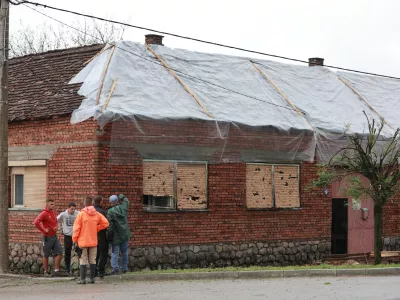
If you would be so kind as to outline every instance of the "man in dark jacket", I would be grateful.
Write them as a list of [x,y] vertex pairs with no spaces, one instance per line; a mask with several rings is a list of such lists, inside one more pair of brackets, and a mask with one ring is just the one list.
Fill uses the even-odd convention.
[[[107,260],[108,256],[109,246],[106,236],[106,229],[99,232],[98,233],[98,242],[96,262],[97,267],[96,270],[96,278],[98,275],[101,279],[102,278],[107,275],[108,275],[105,271],[105,267]],[[94,203],[94,207],[96,211],[100,213],[106,217],[107,212],[102,207],[103,196],[98,195],[93,199]]]
[[[109,221],[109,227],[107,230],[107,237],[109,241],[111,241],[112,246],[111,265],[113,270],[111,274],[118,274],[120,269],[124,273],[126,273],[128,269],[128,243],[131,236],[130,230],[127,217],[129,205],[129,200],[122,194],[117,195],[112,195],[109,199],[110,203],[112,207],[108,210],[107,214],[107,218]],[[118,258],[119,252],[121,252],[121,268],[119,267]]]

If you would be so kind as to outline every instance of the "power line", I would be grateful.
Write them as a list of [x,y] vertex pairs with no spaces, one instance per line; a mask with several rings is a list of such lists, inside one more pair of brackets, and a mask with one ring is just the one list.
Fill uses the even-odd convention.
[[[205,83],[228,91],[255,100],[271,105],[282,108],[290,110],[295,111],[295,110],[289,107],[284,106],[260,99],[256,97],[245,94],[225,87],[208,81],[188,74],[182,72],[170,67],[168,68],[172,70],[177,73],[186,77],[201,81]],[[101,39],[97,37],[65,23],[48,15],[37,10],[22,3],[30,9],[51,19],[61,24],[70,28],[86,34],[96,39],[101,40]],[[154,61],[142,56],[121,47],[114,45],[116,48],[131,54],[142,59],[152,63],[160,66],[164,68],[164,67],[161,63]],[[307,113],[301,110],[300,110],[303,114],[307,115]]]
[[[76,15],[90,18],[125,26],[157,33],[175,37],[194,41],[235,50],[261,55],[282,59],[291,61],[304,63],[308,64],[308,61],[277,55],[271,54],[238,47],[222,44],[190,37],[162,31],[144,27],[130,24],[109,19],[99,17],[92,15],[77,12],[65,9],[55,7],[36,2],[26,1],[13,2],[12,0],[7,0],[14,5],[29,4],[72,14]],[[392,76],[374,73],[362,71],[346,68],[328,65],[323,65],[329,68],[357,73],[382,77],[400,80],[400,78]]]

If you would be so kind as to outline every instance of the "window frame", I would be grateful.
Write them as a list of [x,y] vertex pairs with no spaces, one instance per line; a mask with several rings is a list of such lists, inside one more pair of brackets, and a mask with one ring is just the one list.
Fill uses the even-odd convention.
[[[8,210],[13,211],[41,211],[45,205],[47,192],[46,191],[48,186],[47,175],[48,169],[46,160],[30,160],[26,161],[8,161],[8,176],[10,181],[9,188],[10,195],[9,200],[9,205]],[[39,168],[43,167],[45,169],[46,177],[44,189],[45,193],[43,205],[39,207],[30,207],[31,202],[27,200],[26,194],[27,188],[26,182],[27,180],[27,168]],[[15,175],[23,175],[23,205],[17,205],[15,197],[16,195],[15,190],[16,186],[16,182]],[[41,199],[40,197],[36,199]]]
[[[262,163],[253,162],[249,163],[246,163],[246,169],[248,165],[254,165],[271,166],[272,170],[271,169],[272,187],[272,207],[258,208],[254,208],[248,207],[247,196],[246,199],[246,206],[247,210],[300,210],[302,209],[301,200],[301,186],[300,182],[301,176],[300,178],[301,170],[301,164],[297,164],[273,163]],[[276,207],[275,181],[275,166],[290,166],[297,167],[298,184],[299,202],[299,206],[293,207]],[[246,188],[247,186],[247,172],[246,174]]]
[[[208,161],[191,161],[171,160],[143,159],[143,165],[146,163],[173,163],[174,174],[173,175],[173,195],[171,201],[173,206],[164,208],[154,207],[148,205],[146,208],[144,204],[144,195],[142,191],[142,199],[143,211],[148,212],[182,212],[186,211],[191,212],[199,212],[208,211],[209,207],[209,203],[208,178]],[[206,204],[206,208],[200,209],[179,209],[178,206],[178,190],[177,192],[178,166],[179,164],[190,165],[205,165],[205,182],[206,186],[205,191]],[[145,180],[143,177],[143,181]]]
[[[19,208],[25,208],[25,174],[20,172],[18,172],[12,174],[12,207]],[[22,204],[16,204],[16,198],[17,194],[16,187],[17,189],[16,182],[17,181],[16,178],[17,176],[22,176],[22,199]]]

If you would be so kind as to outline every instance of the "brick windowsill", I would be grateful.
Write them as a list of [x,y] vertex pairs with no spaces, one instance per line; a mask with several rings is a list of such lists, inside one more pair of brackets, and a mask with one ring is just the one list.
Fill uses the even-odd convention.
[[209,209],[193,210],[185,210],[167,209],[149,209],[147,210],[143,210],[143,212],[148,213],[184,213],[201,212],[209,212]]
[[283,211],[300,211],[302,210],[301,206],[300,208],[247,208],[247,211],[270,211],[274,212]]

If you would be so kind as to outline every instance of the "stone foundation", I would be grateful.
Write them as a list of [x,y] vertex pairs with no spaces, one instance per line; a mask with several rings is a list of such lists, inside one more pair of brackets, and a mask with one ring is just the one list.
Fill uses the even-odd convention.
[[[180,245],[136,247],[129,250],[129,269],[135,271],[141,270],[170,269],[207,268],[234,266],[247,266],[256,265],[265,266],[269,265],[274,266],[283,266],[308,264],[318,261],[323,261],[326,255],[330,254],[331,244],[329,240],[315,240],[313,241],[295,241],[291,242],[285,241],[242,243],[225,243],[194,245]],[[42,252],[41,246],[36,244],[30,245],[25,244],[11,243],[9,249],[10,271],[16,273],[24,273],[43,274]],[[79,267],[78,257],[73,253],[71,265],[72,271],[76,274]],[[49,257],[49,267],[53,269],[53,260]],[[64,265],[63,260],[61,266],[63,271]]]
[[400,250],[400,237],[385,237],[383,240],[383,250],[388,251],[396,251]]
[[[42,247],[40,244],[31,244],[9,243],[9,258],[10,266],[9,264],[10,271],[16,274],[24,274],[28,273],[33,274],[42,274],[44,273],[42,260],[43,256]],[[78,272],[79,266],[78,258],[73,251],[71,259],[71,268],[74,274]],[[49,259],[49,270],[52,271],[54,267],[53,260],[52,256]],[[65,270],[64,260],[62,260],[61,265],[61,270]]]

